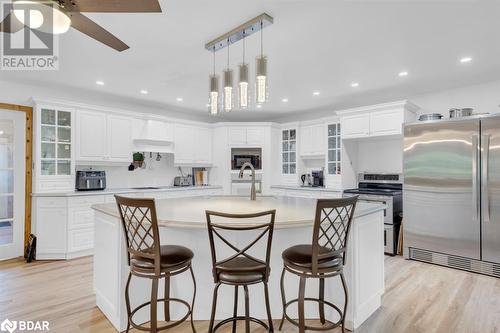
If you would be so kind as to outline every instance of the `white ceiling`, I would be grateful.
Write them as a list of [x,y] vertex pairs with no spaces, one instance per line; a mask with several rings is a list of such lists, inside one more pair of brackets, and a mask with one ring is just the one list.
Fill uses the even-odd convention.
[[[185,108],[187,112],[205,113],[208,96],[207,89],[212,57],[204,48],[204,43],[265,11],[275,18],[275,23],[264,30],[265,52],[269,59],[269,78],[270,100],[261,110],[236,111],[224,118],[230,120],[252,120],[273,119],[299,111],[347,107],[408,97],[417,94],[492,80],[500,78],[500,1],[448,0],[402,0],[398,1],[354,0],[337,1],[326,0],[161,0],[162,14],[88,14],[97,22],[126,42],[132,48],[121,53],[105,46],[74,30],[60,36],[60,69],[56,71],[32,72],[1,72],[2,79],[38,84],[81,88],[122,96],[124,100],[169,108]],[[254,57],[258,54],[259,35],[255,34],[247,40],[247,58],[251,59],[251,71],[254,72]],[[233,69],[241,62],[241,42],[231,48],[230,62]],[[217,70],[221,72],[226,62],[226,50],[217,53]],[[458,60],[465,56],[473,57],[473,61],[462,65]],[[406,78],[399,77],[398,73],[405,70],[410,73]],[[96,86],[95,80],[104,80],[105,86]],[[148,90],[149,95],[140,95],[141,88]],[[359,87],[351,88],[351,82],[359,82]],[[320,96],[313,96],[313,91],[321,91]],[[283,103],[281,98],[289,98],[289,103]],[[182,97],[184,102],[177,102],[176,97]]]

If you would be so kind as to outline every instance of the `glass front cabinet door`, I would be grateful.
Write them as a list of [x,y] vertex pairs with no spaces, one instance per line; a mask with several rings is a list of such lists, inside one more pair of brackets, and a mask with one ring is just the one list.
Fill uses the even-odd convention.
[[39,106],[36,109],[36,135],[35,137],[38,156],[35,161],[36,175],[36,182],[35,186],[37,191],[45,192],[56,190],[69,190],[74,189],[74,185],[73,181],[74,175],[74,110],[57,107]]

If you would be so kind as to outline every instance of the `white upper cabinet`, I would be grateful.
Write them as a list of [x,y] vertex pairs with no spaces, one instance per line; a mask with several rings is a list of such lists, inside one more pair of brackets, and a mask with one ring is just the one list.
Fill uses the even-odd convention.
[[212,164],[212,134],[209,128],[197,126],[176,124],[175,129],[174,146],[175,144],[174,163],[178,165],[208,166]]
[[401,101],[399,102],[389,103],[370,106],[354,109],[339,111],[336,113],[341,117],[342,135],[342,139],[349,139],[382,136],[402,135],[402,128],[404,123],[408,122],[412,122],[416,120],[416,116],[417,106],[407,101]]
[[82,162],[115,162],[127,163],[131,161],[131,156],[133,152],[132,129],[132,118],[98,112],[79,110],[77,113],[77,149],[76,160]]
[[260,127],[250,127],[239,126],[235,127],[230,127],[228,135],[229,137],[229,144],[233,146],[241,146],[260,145],[263,143],[264,129]]
[[133,151],[132,134],[132,118],[110,115],[107,122],[108,130],[108,156],[111,161],[118,162],[131,162],[131,155]]
[[302,157],[306,157],[310,156],[315,157],[323,157],[324,159],[325,153],[326,127],[322,124],[317,124],[315,125],[301,126],[299,134],[299,140],[300,146],[299,153]]

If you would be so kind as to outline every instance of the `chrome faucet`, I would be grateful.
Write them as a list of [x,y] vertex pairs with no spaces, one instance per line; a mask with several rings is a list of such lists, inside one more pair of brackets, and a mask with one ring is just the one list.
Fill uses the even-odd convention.
[[252,172],[252,183],[250,197],[251,200],[256,200],[256,196],[255,177],[255,169],[253,165],[249,162],[245,162],[242,166],[239,173],[239,178],[243,178],[244,170],[249,166]]

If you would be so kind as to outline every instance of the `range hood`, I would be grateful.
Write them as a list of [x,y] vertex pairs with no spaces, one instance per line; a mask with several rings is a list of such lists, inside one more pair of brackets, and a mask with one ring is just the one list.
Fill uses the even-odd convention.
[[134,143],[134,149],[138,151],[161,153],[174,153],[173,130],[172,124],[156,120],[145,120],[133,141]]

